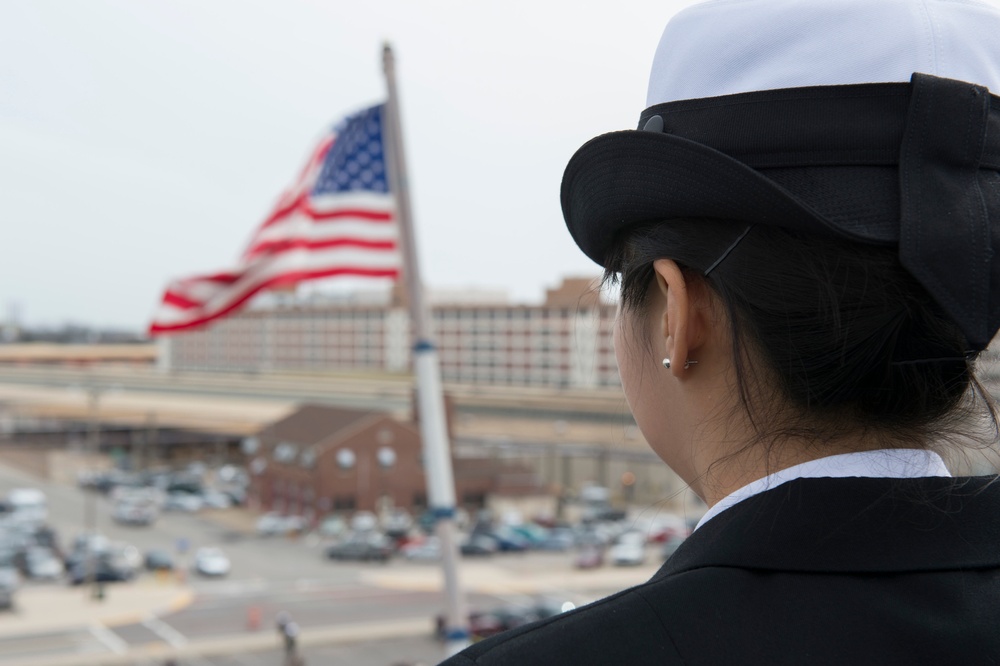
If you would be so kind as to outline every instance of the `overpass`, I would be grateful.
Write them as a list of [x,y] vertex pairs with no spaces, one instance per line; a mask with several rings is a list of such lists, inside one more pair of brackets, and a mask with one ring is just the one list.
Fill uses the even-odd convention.
[[[245,374],[166,372],[150,367],[101,366],[85,368],[58,366],[0,366],[0,403],[19,413],[61,419],[98,419],[104,423],[145,427],[152,421],[159,427],[184,428],[230,435],[250,434],[291,411],[299,403],[314,403],[384,411],[406,419],[411,413],[414,380],[408,375],[321,374]],[[545,388],[447,384],[445,390],[451,403],[456,431],[468,431],[473,423],[490,424],[483,434],[558,441],[581,437],[584,430],[607,431],[608,427],[634,435],[634,425],[620,390],[560,390]],[[607,435],[583,438],[596,443],[608,440]]]

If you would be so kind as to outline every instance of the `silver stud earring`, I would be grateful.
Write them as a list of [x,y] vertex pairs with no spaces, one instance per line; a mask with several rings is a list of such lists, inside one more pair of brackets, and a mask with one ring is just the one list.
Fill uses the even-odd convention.
[[[693,360],[687,359],[684,364],[684,370],[689,369],[693,365],[697,364],[698,362],[697,360]],[[668,357],[664,357],[662,361],[663,366],[667,369],[671,369],[671,359]]]

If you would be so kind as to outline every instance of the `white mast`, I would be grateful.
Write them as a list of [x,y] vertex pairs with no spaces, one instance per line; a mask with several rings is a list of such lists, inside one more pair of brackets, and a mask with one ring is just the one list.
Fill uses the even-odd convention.
[[403,278],[407,289],[413,344],[412,351],[417,387],[416,395],[428,488],[428,505],[437,518],[436,530],[440,540],[447,607],[446,616],[446,650],[450,656],[469,644],[468,619],[458,577],[458,550],[455,519],[456,501],[439,361],[432,331],[428,307],[424,296],[414,234],[394,69],[394,59],[390,44],[385,44],[383,52],[383,61],[388,93],[383,125],[391,188],[395,196],[404,256]]

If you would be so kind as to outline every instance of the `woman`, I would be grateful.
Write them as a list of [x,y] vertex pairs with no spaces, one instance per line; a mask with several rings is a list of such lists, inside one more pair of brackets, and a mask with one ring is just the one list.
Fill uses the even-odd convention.
[[454,657],[450,664],[831,664],[998,663],[1000,657],[1000,486],[990,478],[952,478],[934,449],[974,436],[988,447],[997,423],[971,365],[1000,327],[1000,100],[986,90],[1000,90],[1000,10],[993,4],[944,0],[718,0],[687,9],[669,22],[656,54],[641,129],[598,136],[578,151],[564,173],[562,203],[569,230],[582,250],[621,281],[622,300],[615,341],[623,386],[636,420],[650,445],[711,507],[694,532],[649,582],[575,611],[493,637]]

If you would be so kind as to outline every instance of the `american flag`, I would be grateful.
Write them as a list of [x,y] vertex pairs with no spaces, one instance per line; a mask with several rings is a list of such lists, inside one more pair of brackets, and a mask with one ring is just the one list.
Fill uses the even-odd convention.
[[288,287],[307,280],[337,276],[397,278],[400,272],[399,234],[386,169],[383,135],[384,105],[374,106],[346,118],[323,137],[294,183],[283,193],[274,209],[256,231],[234,270],[184,278],[169,283],[148,331],[152,335],[182,331],[203,326],[237,310],[258,292],[277,287]]

